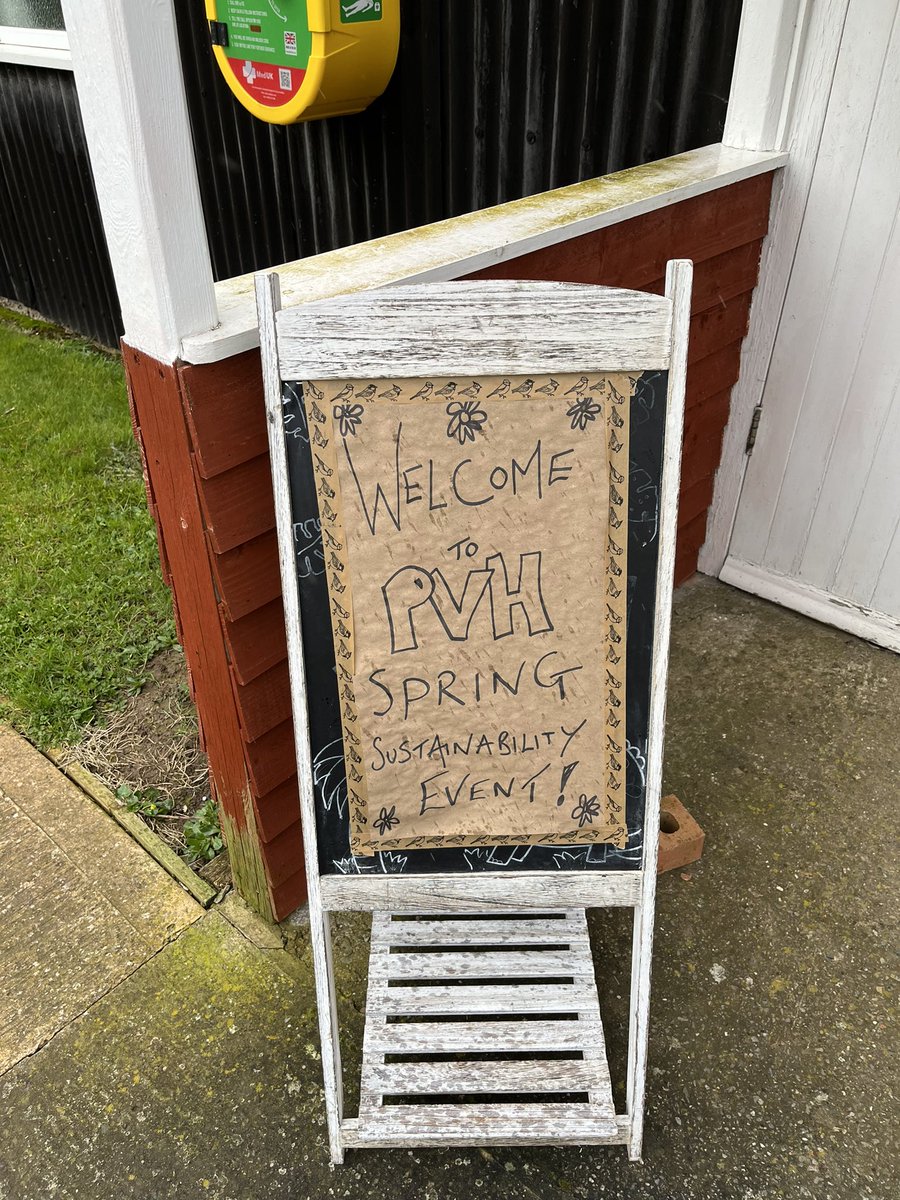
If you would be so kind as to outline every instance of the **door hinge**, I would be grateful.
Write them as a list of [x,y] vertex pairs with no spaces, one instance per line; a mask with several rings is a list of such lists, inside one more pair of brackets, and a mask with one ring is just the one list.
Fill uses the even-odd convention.
[[211,44],[215,46],[227,47],[229,43],[227,23],[214,20],[210,20],[209,25]]
[[745,453],[748,455],[752,454],[756,442],[759,424],[761,419],[762,405],[758,404],[753,410],[750,428],[748,434],[745,449]]

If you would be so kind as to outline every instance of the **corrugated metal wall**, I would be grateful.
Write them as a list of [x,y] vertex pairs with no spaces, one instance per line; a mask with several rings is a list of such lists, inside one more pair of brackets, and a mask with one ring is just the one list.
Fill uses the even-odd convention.
[[383,97],[361,115],[283,128],[256,122],[234,99],[215,67],[200,0],[176,0],[184,71],[216,276],[226,277],[415,226],[614,171],[719,140],[723,127],[741,8],[740,0],[401,0],[401,47],[396,71]]
[[[202,0],[174,0],[201,188],[216,278],[226,277],[565,185],[719,140],[724,120],[741,7],[740,0],[401,0],[402,36],[397,70],[385,94],[363,114],[283,128],[256,122],[233,98],[212,59]],[[0,65],[0,292],[83,332],[112,344],[122,327],[98,212],[72,78],[68,72]]]
[[97,203],[73,76],[69,71],[0,64],[0,296],[19,301],[49,318],[112,346],[122,330],[119,306]]

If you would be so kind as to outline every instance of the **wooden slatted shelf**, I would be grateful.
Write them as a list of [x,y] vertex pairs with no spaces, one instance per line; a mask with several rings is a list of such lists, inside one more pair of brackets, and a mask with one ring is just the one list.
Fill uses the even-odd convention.
[[346,1145],[536,1144],[560,1137],[595,1143],[624,1141],[615,1113],[585,913],[581,908],[498,917],[496,913],[459,915],[374,913],[358,1120],[343,1122]]

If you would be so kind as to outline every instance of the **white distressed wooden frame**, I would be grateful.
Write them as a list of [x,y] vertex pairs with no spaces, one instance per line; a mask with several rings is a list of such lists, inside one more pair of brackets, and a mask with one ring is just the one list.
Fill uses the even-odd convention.
[[[333,1162],[341,1162],[347,1146],[448,1145],[471,1140],[529,1145],[544,1141],[627,1145],[630,1158],[640,1159],[643,1127],[651,964],[670,625],[692,270],[689,261],[669,262],[664,297],[594,286],[510,281],[413,285],[281,310],[278,275],[257,275],[256,288],[288,648],[329,1141]],[[563,371],[603,372],[625,369],[665,369],[669,371],[649,720],[643,866],[641,871],[332,877],[319,875],[316,823],[298,585],[293,554],[292,525],[281,390],[282,379],[444,375]],[[376,942],[377,929],[396,912],[472,913],[539,912],[568,923],[573,959],[584,958],[586,934],[574,929],[580,909],[617,905],[634,909],[626,1110],[588,1128],[553,1118],[557,1106],[531,1107],[526,1122],[518,1105],[491,1108],[493,1135],[472,1138],[471,1124],[463,1129],[457,1105],[433,1107],[427,1131],[405,1137],[402,1107],[389,1109],[393,1123],[374,1137],[361,1114],[373,1098],[362,1088],[360,1118],[344,1118],[338,1024],[330,946],[330,912],[352,909],[375,912],[372,964],[386,941]],[[366,1063],[364,1047],[364,1078],[388,1087],[399,1073]],[[367,333],[362,340],[352,312],[364,303]],[[456,971],[469,970],[465,954],[448,956]],[[428,1012],[430,988],[421,988],[417,1011]],[[367,1026],[367,1048],[378,1034]],[[435,329],[442,331],[436,351]]]

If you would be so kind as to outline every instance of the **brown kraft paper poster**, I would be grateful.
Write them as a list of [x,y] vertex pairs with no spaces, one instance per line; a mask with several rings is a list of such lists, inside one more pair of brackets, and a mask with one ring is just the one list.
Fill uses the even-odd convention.
[[303,385],[326,560],[346,759],[352,851],[363,856],[378,850],[505,844],[624,843],[628,417],[633,375],[551,377],[307,382]]

